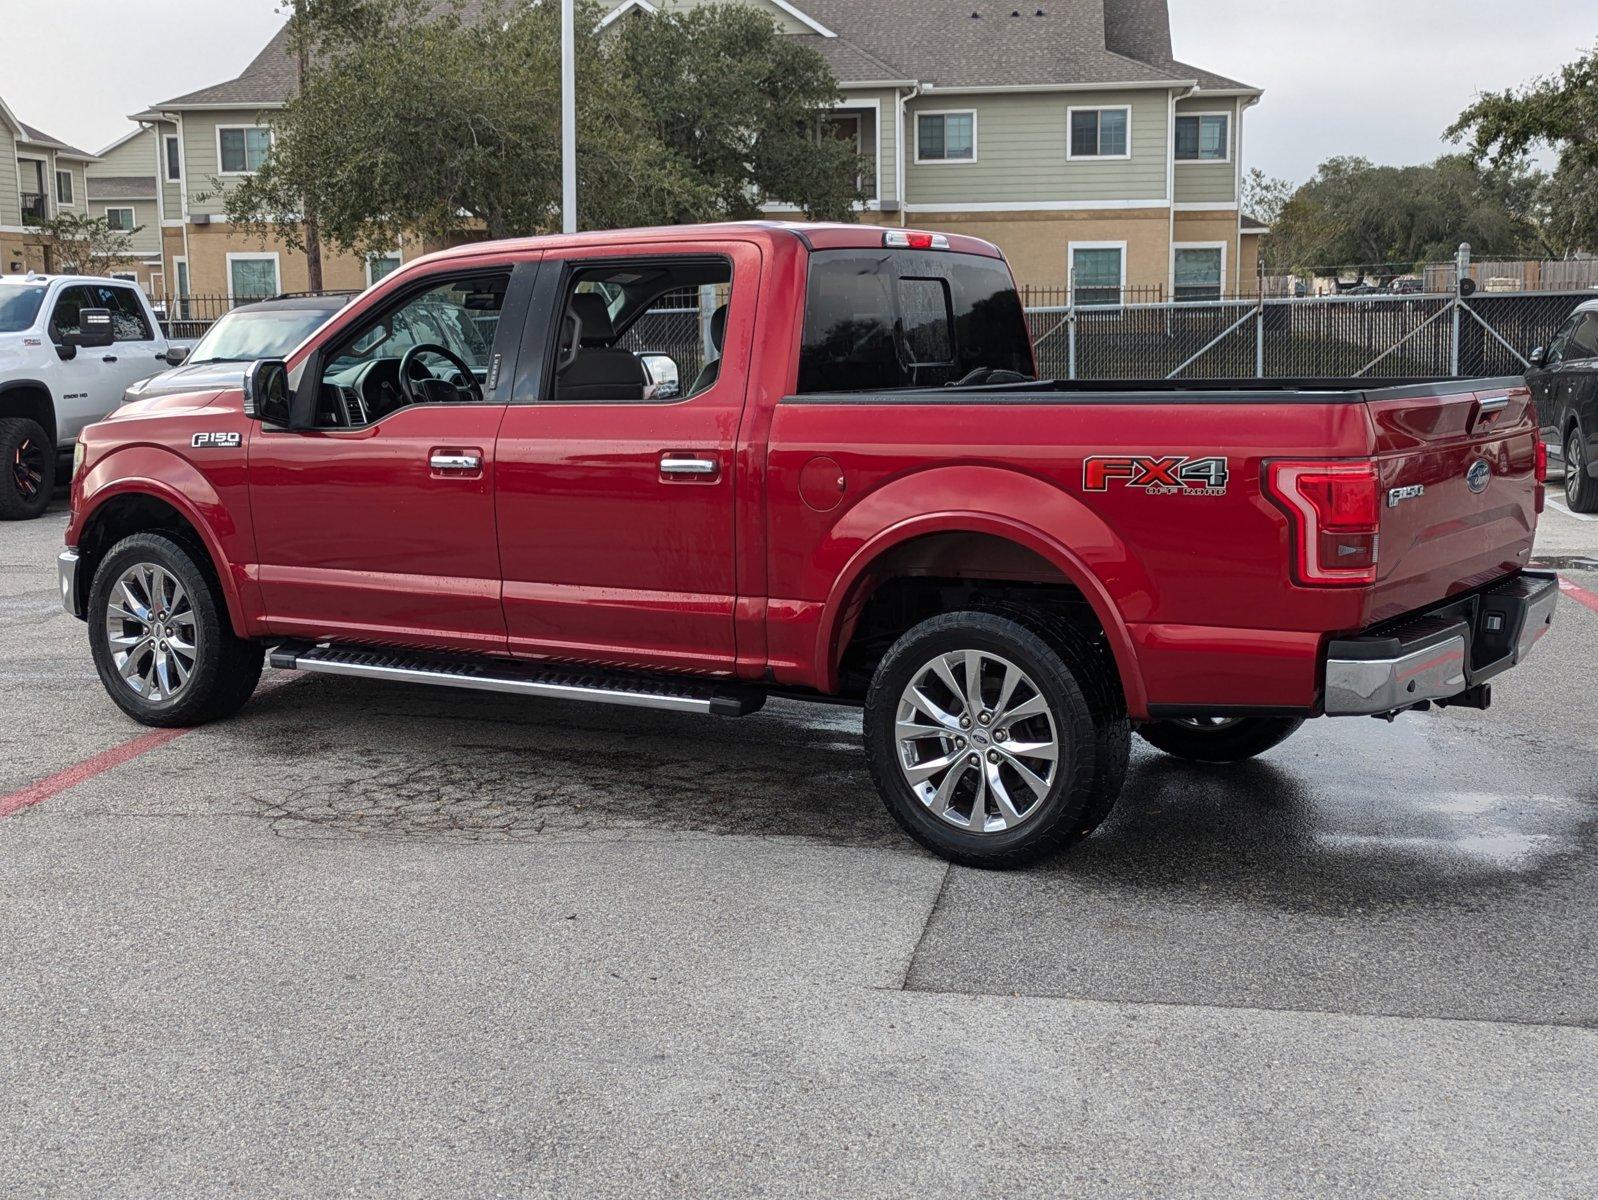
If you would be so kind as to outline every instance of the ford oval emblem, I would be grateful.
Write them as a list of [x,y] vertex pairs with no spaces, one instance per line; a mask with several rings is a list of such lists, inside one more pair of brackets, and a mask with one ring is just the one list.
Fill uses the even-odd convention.
[[1467,486],[1472,493],[1480,494],[1485,491],[1492,478],[1492,466],[1486,459],[1478,459],[1467,469],[1466,476]]

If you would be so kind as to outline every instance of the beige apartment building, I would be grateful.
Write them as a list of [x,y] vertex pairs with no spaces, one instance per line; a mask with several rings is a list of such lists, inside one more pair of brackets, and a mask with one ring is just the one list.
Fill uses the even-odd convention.
[[[1200,299],[1252,290],[1262,229],[1247,218],[1240,205],[1244,119],[1261,91],[1174,58],[1166,0],[974,0],[962,5],[895,0],[609,0],[605,23],[649,19],[666,5],[739,1],[771,13],[787,34],[822,53],[840,82],[841,103],[824,118],[825,133],[852,141],[868,164],[860,220],[980,235],[1006,250],[1021,285],[1088,302],[1112,302],[1124,295]],[[141,233],[142,281],[181,295],[245,298],[307,288],[305,255],[234,229],[225,220],[224,192],[258,167],[272,148],[271,117],[293,93],[296,69],[281,31],[236,78],[155,104],[134,116],[140,128],[99,155],[88,189],[94,210],[131,207]],[[374,259],[325,254],[325,287],[359,289],[423,249],[401,245]]]
[[39,227],[61,212],[87,211],[86,171],[97,158],[19,120],[0,95],[0,274],[45,271],[51,266],[49,239]]

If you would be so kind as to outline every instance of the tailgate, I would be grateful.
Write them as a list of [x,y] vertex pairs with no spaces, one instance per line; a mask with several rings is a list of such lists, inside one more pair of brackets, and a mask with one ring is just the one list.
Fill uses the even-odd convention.
[[1374,391],[1365,397],[1374,428],[1380,514],[1380,541],[1377,582],[1371,593],[1371,622],[1437,603],[1453,593],[1486,584],[1529,564],[1539,502],[1536,468],[1537,424],[1529,390],[1519,378]]

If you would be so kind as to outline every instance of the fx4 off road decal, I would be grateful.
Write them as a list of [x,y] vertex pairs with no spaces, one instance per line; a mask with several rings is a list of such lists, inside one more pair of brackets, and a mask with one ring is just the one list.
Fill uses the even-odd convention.
[[1087,458],[1083,466],[1083,487],[1085,492],[1107,492],[1112,484],[1141,489],[1148,495],[1220,496],[1226,494],[1229,477],[1228,459],[1221,457],[1195,458],[1184,456],[1128,455],[1124,456],[1098,456]]
[[241,443],[241,435],[237,432],[194,433],[191,444],[192,448],[238,448]]

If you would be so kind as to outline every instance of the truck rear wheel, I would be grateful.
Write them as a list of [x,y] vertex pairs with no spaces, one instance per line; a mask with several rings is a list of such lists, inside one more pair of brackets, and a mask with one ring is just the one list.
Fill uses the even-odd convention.
[[32,419],[12,417],[0,419],[0,462],[5,465],[5,477],[0,480],[0,520],[32,519],[42,515],[52,498],[56,471],[56,450],[45,429]]
[[1052,636],[1047,622],[1007,613],[968,611],[937,616],[908,631],[888,652],[876,670],[865,709],[865,745],[874,780],[892,817],[918,842],[950,861],[975,867],[1015,869],[1061,851],[1090,834],[1108,813],[1124,777],[1127,751],[1126,720],[1115,681],[1095,677],[1108,669],[1098,656],[1077,653],[1068,641]]
[[1146,742],[1171,755],[1193,761],[1211,763],[1232,763],[1252,758],[1281,743],[1298,730],[1304,722],[1296,718],[1191,718],[1155,721],[1139,727],[1138,733]]
[[143,724],[161,727],[192,726],[233,715],[251,696],[263,671],[263,647],[235,636],[229,624],[221,590],[208,567],[188,545],[166,534],[138,532],[114,545],[94,575],[87,611],[91,648],[96,668],[109,695],[124,712]]
[[1598,481],[1589,474],[1584,442],[1580,431],[1572,429],[1565,444],[1565,493],[1567,506],[1574,512],[1585,513],[1598,512]]

